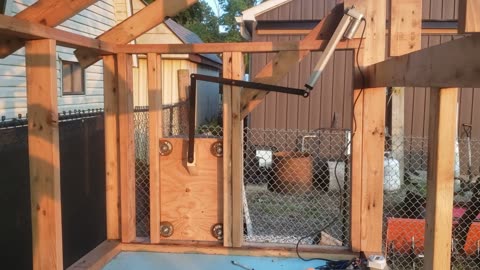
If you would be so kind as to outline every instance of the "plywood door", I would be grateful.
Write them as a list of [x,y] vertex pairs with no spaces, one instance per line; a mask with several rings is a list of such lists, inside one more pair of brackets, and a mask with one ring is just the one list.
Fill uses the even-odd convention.
[[169,138],[167,139],[173,146],[173,150],[168,156],[161,156],[160,160],[161,176],[161,221],[167,221],[173,224],[174,228],[173,235],[167,239],[176,240],[217,241],[212,235],[211,230],[214,225],[223,221],[223,203],[222,199],[223,189],[223,169],[222,164],[224,160],[220,157],[216,157],[211,154],[210,148],[213,143],[222,140],[199,138],[195,140],[195,157],[197,169],[197,175],[190,175],[186,167],[187,159],[188,140],[179,138]]

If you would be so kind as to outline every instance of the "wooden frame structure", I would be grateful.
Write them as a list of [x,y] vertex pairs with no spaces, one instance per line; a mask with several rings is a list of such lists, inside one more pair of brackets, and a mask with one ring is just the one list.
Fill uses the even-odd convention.
[[[192,4],[196,0],[168,1],[157,1],[95,39],[52,28],[96,1],[80,0],[71,5],[63,1],[45,0],[38,2],[14,17],[0,16],[0,54],[3,58],[25,44],[26,48],[29,144],[32,212],[34,269],[62,270],[62,245],[58,124],[57,113],[55,46],[59,45],[76,48],[79,60],[85,67],[103,57],[104,68],[107,208],[107,241],[70,269],[99,269],[120,251],[146,250],[164,252],[181,252],[186,249],[213,254],[234,254],[293,256],[291,251],[276,251],[278,247],[249,247],[243,242],[242,199],[243,180],[242,173],[242,120],[266,95],[255,90],[226,87],[224,94],[224,147],[221,201],[225,236],[223,244],[213,241],[204,247],[201,243],[189,241],[182,243],[193,247],[172,246],[159,235],[162,207],[161,192],[161,160],[157,151],[161,137],[161,80],[160,73],[162,53],[223,53],[225,78],[241,79],[243,72],[242,53],[277,52],[277,56],[260,72],[255,81],[275,84],[288,72],[293,63],[298,62],[310,52],[323,49],[343,12],[343,5],[337,7],[300,42],[273,42],[175,45],[125,45],[164,20],[165,15],[173,15]],[[392,1],[390,39],[392,55],[399,55],[385,61],[385,43],[386,0],[345,0],[345,8],[353,5],[366,15],[365,36],[340,43],[337,49],[356,50],[360,67],[356,69],[355,80],[354,134],[352,144],[352,164],[351,251],[313,249],[317,253],[335,253],[334,257],[350,256],[359,252],[382,253],[384,117],[385,87],[423,86],[432,87],[428,193],[426,232],[426,269],[449,269],[451,228],[441,225],[451,222],[452,205],[448,203],[453,191],[453,144],[455,129],[452,118],[455,114],[457,87],[480,87],[480,35],[479,1],[471,0],[460,1],[460,32],[475,33],[468,37],[420,51],[421,19],[414,13],[421,14],[421,0]],[[151,230],[150,245],[135,244],[135,181],[132,86],[132,54],[147,53],[150,127]]]

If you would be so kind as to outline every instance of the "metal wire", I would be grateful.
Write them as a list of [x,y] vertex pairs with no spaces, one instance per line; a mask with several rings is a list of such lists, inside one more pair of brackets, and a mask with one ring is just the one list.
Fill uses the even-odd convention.
[[[384,193],[384,245],[389,265],[394,269],[422,269],[424,247],[427,170],[428,142],[426,138],[404,138],[403,140],[391,141],[387,143],[386,148],[388,152],[385,158]],[[480,269],[480,221],[478,217],[480,213],[480,193],[477,184],[480,173],[480,140],[474,140],[470,141],[472,162],[469,166],[468,141],[464,137],[458,140],[458,153],[456,157],[454,187],[453,215],[452,226],[453,230],[452,245],[452,269]],[[469,212],[474,216],[470,219],[466,218]],[[470,166],[472,174],[468,175]],[[461,220],[467,224],[460,225]]]
[[[245,218],[247,224],[246,241],[253,242],[288,243],[295,245],[300,237],[311,234],[332,221],[332,225],[319,235],[312,235],[308,240],[310,244],[347,247],[349,242],[350,188],[350,178],[349,173],[350,161],[346,158],[336,164],[342,156],[348,141],[347,135],[349,131],[339,130],[318,130],[313,132],[297,130],[273,130],[253,129],[245,128],[244,180],[246,187],[246,206],[248,214]],[[335,171],[338,176],[338,184],[335,178]],[[339,212],[342,206],[347,210]]]

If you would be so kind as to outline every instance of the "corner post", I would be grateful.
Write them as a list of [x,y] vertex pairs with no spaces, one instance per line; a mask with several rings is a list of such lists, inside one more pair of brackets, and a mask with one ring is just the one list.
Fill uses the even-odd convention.
[[[362,89],[363,82],[357,68],[355,68],[355,88],[353,97],[355,101],[352,143],[352,177],[351,240],[352,250],[357,251],[373,252],[378,253],[382,251],[383,204],[383,159],[385,136],[385,107],[386,99],[385,88],[374,88]],[[385,42],[386,0],[346,0],[344,4],[346,8],[353,6],[365,15],[366,22],[363,46],[358,53],[361,68],[385,60]],[[359,32],[363,30],[361,25]]]
[[135,193],[135,155],[134,132],[134,112],[133,99],[132,70],[132,55],[121,53],[117,54],[118,76],[119,119],[119,143],[120,167],[119,171],[120,175],[120,188],[121,230],[121,241],[125,243],[132,242],[136,239],[136,216]]
[[56,40],[33,40],[26,42],[27,101],[28,113],[28,138],[30,181],[32,228],[33,263],[33,270],[63,270],[62,222],[61,209],[60,166],[59,141],[59,125],[57,99]]

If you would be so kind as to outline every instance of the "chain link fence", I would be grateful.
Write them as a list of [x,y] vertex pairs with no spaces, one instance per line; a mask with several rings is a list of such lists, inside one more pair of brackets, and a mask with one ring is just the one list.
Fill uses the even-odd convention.
[[[387,141],[384,163],[384,245],[389,265],[393,269],[423,269],[425,229],[428,144],[427,138],[404,138],[404,141]],[[470,140],[466,138],[460,138],[456,144],[454,175],[454,192],[452,230],[452,269],[480,269],[480,184],[479,179],[480,171],[480,140]]]
[[270,130],[246,128],[244,136],[245,147],[244,164],[244,179],[246,194],[245,210],[246,234],[246,242],[263,242],[289,244],[296,244],[302,236],[306,238],[301,244],[348,247],[350,227],[350,163],[348,155],[349,147],[348,131],[340,130],[318,130],[313,132],[297,130]]

